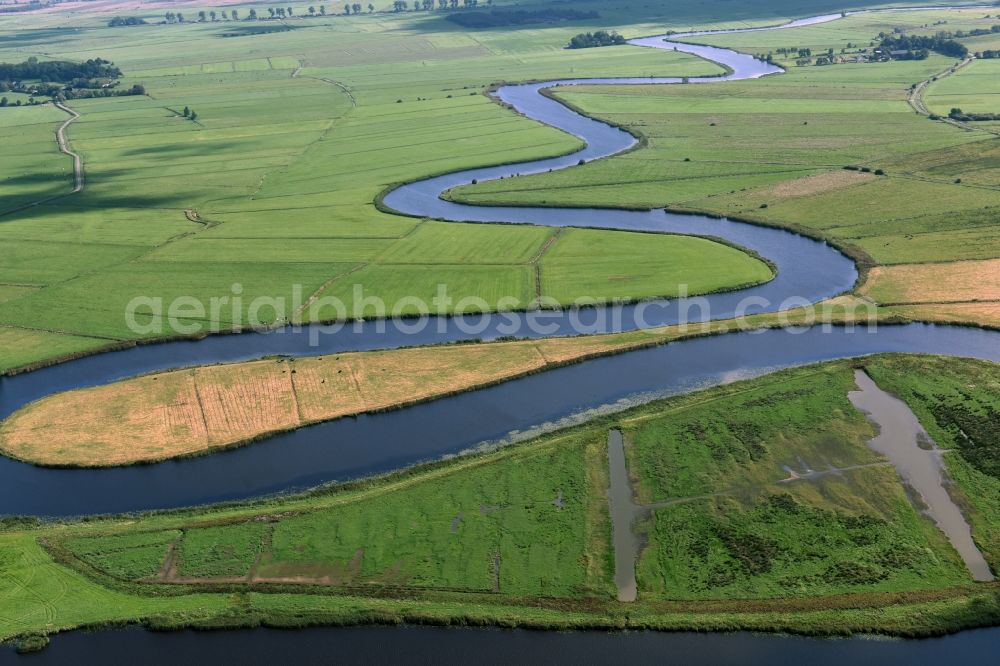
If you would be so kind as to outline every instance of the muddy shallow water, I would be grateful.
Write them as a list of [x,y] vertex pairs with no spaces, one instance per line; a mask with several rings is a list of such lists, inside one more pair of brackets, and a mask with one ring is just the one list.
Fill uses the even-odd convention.
[[972,539],[971,528],[962,512],[947,491],[948,478],[945,465],[942,459],[943,451],[935,446],[928,447],[925,443],[932,441],[917,418],[906,403],[882,390],[867,373],[860,369],[855,371],[855,380],[860,390],[849,393],[849,399],[859,409],[865,412],[879,430],[879,434],[868,443],[873,450],[887,457],[903,480],[920,498],[918,509],[934,521],[958,552],[976,581],[992,581],[994,577],[986,561]]
[[635,572],[636,559],[641,547],[641,540],[634,530],[634,523],[641,509],[634,501],[634,493],[627,468],[622,431],[615,429],[609,431],[607,444],[608,452],[610,486],[608,490],[609,508],[612,526],[615,567],[614,581],[618,591],[618,600],[626,602],[635,601],[637,596],[637,584]]

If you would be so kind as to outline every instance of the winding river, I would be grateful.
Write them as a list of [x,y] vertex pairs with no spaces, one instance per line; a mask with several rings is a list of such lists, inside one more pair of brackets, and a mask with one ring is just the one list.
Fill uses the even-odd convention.
[[[69,470],[39,468],[5,459],[0,460],[0,513],[63,516],[163,508],[246,498],[364,476],[577,422],[599,412],[801,364],[881,352],[912,352],[959,355],[1000,361],[1000,333],[970,328],[916,324],[865,329],[771,330],[688,340],[599,359],[394,412],[339,420],[271,438],[266,442],[205,457],[121,469]],[[773,311],[834,296],[850,289],[858,277],[854,264],[833,247],[787,231],[701,216],[667,214],[663,210],[635,211],[594,209],[470,206],[444,200],[440,194],[461,184],[564,168],[628,150],[637,140],[627,132],[581,115],[541,93],[550,87],[589,84],[677,84],[678,78],[571,79],[500,87],[494,94],[522,114],[580,137],[587,147],[571,155],[513,165],[473,169],[404,185],[386,195],[385,204],[403,214],[460,222],[500,222],[682,233],[717,237],[759,253],[779,268],[774,280],[744,291],[707,296],[712,319],[737,315],[741,301],[752,296],[756,305],[747,312]],[[77,360],[22,375],[0,378],[0,419],[35,399],[63,390],[98,385],[143,372],[187,365],[237,361],[277,354],[310,355],[511,335],[529,337],[573,334],[583,326],[596,333],[676,323],[680,318],[679,301],[662,301],[564,311],[431,319],[419,334],[410,332],[410,322],[393,320],[352,324],[335,332],[316,326],[149,345]],[[634,46],[679,50],[723,64],[731,70],[727,76],[688,79],[688,84],[720,84],[783,72],[777,67],[731,50],[671,41],[658,36],[632,40]],[[810,25],[838,19],[839,14],[808,18],[771,29]],[[506,641],[502,632],[485,632],[495,640]],[[672,38],[696,38],[707,33],[685,33]],[[704,654],[708,643],[697,641]]]
[[[87,470],[49,469],[0,458],[0,513],[62,516],[173,507],[246,498],[382,472],[582,419],[595,412],[804,363],[888,351],[958,354],[1000,360],[997,333],[958,327],[912,325],[867,332],[844,329],[745,333],[687,341],[592,361],[391,413],[339,420],[271,438],[267,442],[205,457],[127,468]],[[528,223],[707,235],[745,247],[772,261],[778,269],[775,279],[751,289],[702,297],[705,309],[685,307],[684,299],[568,310],[433,318],[416,333],[410,320],[375,321],[332,327],[310,326],[149,345],[84,358],[18,376],[0,378],[0,419],[32,401],[62,390],[98,385],[135,374],[186,365],[239,361],[269,355],[311,355],[513,335],[523,337],[608,332],[782,309],[828,298],[849,290],[858,278],[853,262],[831,246],[788,231],[704,216],[668,214],[662,210],[641,211],[602,209],[474,206],[445,201],[440,194],[461,184],[564,168],[631,149],[637,139],[623,130],[579,114],[542,93],[547,88],[597,83],[622,85],[682,83],[677,77],[561,80],[499,87],[495,97],[527,116],[580,137],[587,145],[574,154],[519,164],[468,170],[403,185],[386,195],[384,204],[404,214],[454,221]],[[664,40],[662,36],[631,40],[636,46],[683,51],[723,64],[730,72],[724,76],[687,79],[689,84],[725,85],[726,81],[753,79],[782,72],[781,68],[731,50]],[[839,14],[803,19],[774,29],[835,21]],[[685,33],[674,38],[694,38],[708,33]]]

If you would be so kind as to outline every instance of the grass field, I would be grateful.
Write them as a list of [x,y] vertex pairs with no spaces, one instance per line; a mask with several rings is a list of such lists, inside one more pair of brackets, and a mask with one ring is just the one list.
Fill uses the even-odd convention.
[[[68,192],[72,187],[72,166],[69,158],[58,153],[55,149],[55,128],[69,117],[57,108],[48,106],[43,108],[32,107],[4,108],[0,114],[0,139],[5,147],[4,163],[0,176],[0,214],[31,202]],[[9,93],[4,96],[14,99]]]
[[953,75],[942,78],[930,86],[926,97],[931,109],[946,116],[952,108],[959,108],[968,113],[1000,113],[996,109],[1000,108],[1000,60],[976,60]]
[[[711,74],[719,68],[692,57],[623,47],[590,54],[560,50],[567,27],[523,31],[514,39],[503,33],[464,34],[446,21],[407,16],[331,17],[305,22],[294,30],[244,38],[222,38],[223,23],[141,27],[133,31],[108,30],[88,16],[81,29],[64,27],[70,16],[46,15],[36,30],[24,29],[24,17],[3,17],[0,31],[18,29],[0,48],[0,61],[37,55],[33,35],[46,31],[48,47],[71,59],[98,51],[126,70],[124,85],[142,81],[150,96],[73,101],[81,117],[68,132],[74,148],[84,157],[88,185],[82,194],[5,217],[0,236],[13,252],[0,263],[0,282],[39,288],[5,295],[0,304],[0,322],[10,327],[121,340],[162,335],[130,331],[121,315],[133,296],[172,298],[187,294],[206,304],[240,283],[246,303],[258,296],[291,299],[294,284],[305,294],[340,297],[351,311],[355,284],[389,303],[404,295],[433,297],[438,284],[446,284],[455,298],[481,297],[489,309],[513,298],[520,308],[542,294],[566,303],[578,297],[639,298],[676,293],[678,275],[651,265],[651,255],[684,257],[696,246],[733,262],[732,272],[683,276],[697,291],[728,288],[769,277],[766,267],[729,250],[669,237],[617,234],[612,257],[597,250],[606,243],[600,231],[566,235],[575,261],[555,260],[550,269],[542,252],[549,230],[494,226],[457,228],[382,214],[372,205],[378,193],[390,184],[446,170],[561,153],[579,146],[575,139],[517,116],[490,102],[480,91],[498,78],[525,79],[638,71],[667,75]],[[51,108],[5,109],[0,120],[9,131],[33,137],[23,164],[4,161],[13,202],[32,199],[68,183],[69,160],[56,152],[51,132],[64,115]],[[184,320],[189,332],[228,328],[245,312]],[[21,354],[12,346],[4,370],[36,362],[42,354]],[[578,262],[605,260],[580,284]],[[180,117],[185,105],[199,112],[197,123]],[[390,46],[372,46],[387,30],[394,34]],[[634,271],[617,260],[617,256],[638,256]]]
[[[648,137],[649,145],[638,151],[557,172],[458,188],[451,196],[475,203],[640,205],[719,214],[788,227],[826,239],[847,251],[864,266],[970,262],[933,270],[943,281],[917,280],[905,283],[906,302],[921,304],[893,309],[899,314],[916,318],[997,325],[997,300],[977,270],[989,265],[972,261],[1000,258],[1000,239],[993,224],[1000,209],[997,163],[998,142],[989,123],[973,124],[974,131],[926,119],[908,105],[911,85],[933,78],[956,61],[932,54],[928,60],[881,63],[850,63],[854,53],[881,33],[899,29],[916,34],[989,28],[998,21],[979,10],[925,11],[856,15],[827,24],[784,31],[698,37],[699,41],[763,55],[772,54],[788,71],[781,76],[720,86],[576,87],[556,92],[558,96],[584,111],[628,127]],[[964,89],[973,93],[977,111],[990,92],[990,83],[977,84],[977,68],[987,79],[995,61],[979,61],[931,84],[925,94],[928,104],[938,111]],[[840,65],[796,67],[797,49],[807,47],[817,54],[833,49]],[[888,304],[886,288],[871,283],[860,291]],[[954,307],[955,301],[977,301],[976,305]],[[795,46],[795,56],[777,52]],[[877,269],[871,279],[888,274]],[[922,269],[897,273],[908,276]]]
[[[996,257],[1000,246],[987,225],[1000,203],[1000,191],[990,185],[996,141],[989,135],[966,132],[913,114],[906,103],[907,81],[928,77],[942,65],[931,61],[924,62],[794,68],[780,78],[721,86],[641,86],[619,89],[596,87],[557,93],[578,107],[639,130],[651,138],[646,149],[555,173],[470,186],[453,192],[456,197],[476,202],[597,204],[602,198],[621,205],[669,206],[687,210],[703,210],[806,229],[846,247],[857,246],[879,263]],[[844,166],[857,166],[886,171],[880,178],[858,171],[842,172]]]
[[[633,425],[626,421],[633,473],[640,479],[643,500],[653,502],[691,497],[704,498],[655,509],[649,528],[649,545],[638,567],[640,590],[656,597],[697,599],[810,596],[862,591],[912,589],[962,583],[969,576],[942,535],[913,508],[892,467],[876,466],[880,458],[864,445],[874,434],[870,423],[845,399],[855,382],[845,363],[778,375],[752,389],[718,400],[692,398],[658,418],[641,417]],[[793,474],[832,468],[850,470],[806,481],[787,481]]]
[[[362,621],[374,615],[523,623],[539,626],[614,626],[791,629],[801,631],[928,632],[996,619],[995,584],[972,586],[960,561],[937,529],[912,506],[895,472],[865,446],[874,429],[845,397],[853,387],[851,362],[836,362],[801,368],[657,402],[512,447],[341,488],[250,504],[46,525],[28,530],[12,522],[1,534],[0,589],[18,611],[0,618],[0,637],[113,621],[154,619],[159,626],[265,620],[295,626],[314,621]],[[980,449],[992,445],[998,377],[996,364],[956,359],[891,355],[865,359],[865,368],[880,384],[904,397],[946,453],[957,496],[967,507],[977,543],[995,567],[999,552],[995,462]],[[641,501],[689,500],[656,509],[639,527],[649,539],[639,564],[640,596],[635,604],[616,603],[611,582],[605,434],[613,426],[626,431],[630,467]],[[804,471],[838,468],[838,474],[787,481],[790,469]],[[956,436],[960,429],[972,435],[974,446]]]

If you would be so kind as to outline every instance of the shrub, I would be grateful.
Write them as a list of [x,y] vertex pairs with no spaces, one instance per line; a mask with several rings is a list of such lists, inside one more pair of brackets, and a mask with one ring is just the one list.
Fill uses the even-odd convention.
[[44,634],[27,634],[15,640],[15,648],[18,654],[23,654],[39,652],[49,645],[49,637]]

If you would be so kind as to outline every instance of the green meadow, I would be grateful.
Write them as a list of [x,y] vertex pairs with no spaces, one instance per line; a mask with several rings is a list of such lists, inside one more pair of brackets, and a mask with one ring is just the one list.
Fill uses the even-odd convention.
[[[438,17],[376,15],[309,19],[286,31],[228,38],[226,22],[107,29],[96,16],[76,12],[62,15],[0,17],[0,60],[14,61],[55,52],[68,59],[104,56],[126,71],[122,86],[143,83],[147,96],[73,100],[80,117],[67,131],[73,147],[85,160],[86,186],[82,193],[2,216],[0,235],[7,251],[0,265],[0,335],[5,370],[100,346],[171,333],[170,329],[136,333],[125,324],[125,307],[135,296],[170,299],[190,295],[206,306],[212,298],[231,296],[237,283],[247,304],[259,295],[286,300],[286,312],[263,312],[264,324],[311,315],[292,311],[293,295],[341,297],[351,315],[357,292],[392,303],[402,296],[432,297],[442,283],[456,300],[475,299],[472,309],[523,308],[540,297],[565,304],[579,297],[633,299],[673,295],[682,281],[701,292],[759,282],[772,276],[765,265],[727,247],[671,236],[573,231],[549,247],[551,230],[503,226],[446,225],[385,214],[374,206],[379,193],[392,184],[450,170],[562,153],[579,148],[578,140],[513,114],[481,94],[494,81],[642,73],[677,76],[719,73],[719,67],[690,56],[629,47],[570,52],[560,48],[573,28],[563,25],[518,31],[465,31]],[[41,105],[0,112],[0,131],[32,140],[18,145],[19,158],[0,165],[5,208],[65,191],[71,180],[69,159],[57,152],[52,132],[67,115]],[[188,334],[225,327],[248,318],[244,311],[180,317]],[[20,344],[28,330],[66,337],[59,345],[25,348]],[[702,250],[727,269],[716,272],[697,256]],[[198,112],[196,122],[182,116],[185,106]]]
[[[377,479],[290,496],[233,505],[28,526],[10,520],[1,532],[0,590],[20,611],[0,617],[0,638],[124,620],[171,626],[264,622],[295,626],[321,621],[356,622],[372,617],[527,624],[537,626],[626,626],[672,628],[770,628],[813,632],[870,631],[926,633],[994,620],[999,612],[991,585],[973,586],[963,564],[937,527],[914,506],[894,469],[865,445],[875,428],[845,397],[854,387],[852,362],[841,361],[789,370],[649,404],[507,448],[425,466]],[[968,512],[975,540],[994,567],[1000,552],[995,456],[983,456],[981,447],[995,448],[997,365],[986,362],[889,354],[860,361],[871,376],[907,401],[945,453],[956,499]],[[607,508],[607,431],[612,427],[625,432],[627,460],[639,503],[662,502],[635,525],[645,540],[637,567],[639,599],[628,605],[614,601],[611,531]],[[811,470],[826,471],[818,477],[794,478]],[[955,437],[961,427],[975,445]]]
[[[893,468],[879,465],[880,457],[864,445],[875,433],[872,425],[846,399],[855,384],[848,364],[840,363],[784,373],[752,382],[741,391],[715,399],[688,399],[659,418],[642,417],[625,428],[633,472],[640,480],[644,502],[682,501],[655,510],[648,524],[649,544],[638,566],[640,589],[655,597],[695,599],[818,596],[834,594],[928,588],[962,584],[969,576],[942,534],[913,507]],[[847,470],[806,481],[788,481],[792,474],[833,468]],[[961,372],[965,365],[944,361],[940,364]],[[921,380],[925,375],[917,372],[906,375]],[[882,359],[870,363],[882,368]]]
[[1000,113],[1000,73],[1000,59],[975,60],[954,74],[940,79],[931,85],[928,91],[927,100],[931,109],[943,115],[947,115],[953,107],[971,113]]
[[[755,81],[710,85],[610,87],[590,86],[555,91],[558,97],[584,111],[641,133],[649,142],[642,150],[557,172],[463,187],[451,192],[454,199],[478,203],[640,205],[719,214],[792,228],[829,240],[866,265],[1000,258],[1000,239],[993,224],[1000,207],[995,123],[974,123],[971,130],[930,120],[912,109],[907,100],[915,83],[935,79],[924,94],[932,109],[945,111],[965,97],[970,111],[988,111],[995,61],[977,61],[949,76],[937,77],[958,61],[933,54],[926,60],[877,63],[851,63],[859,47],[867,48],[879,33],[897,29],[916,34],[987,28],[1000,21],[977,10],[857,14],[826,24],[781,31],[698,37],[697,41],[775,57],[787,73]],[[844,61],[828,66],[795,64],[799,47],[820,55],[830,49]],[[794,55],[777,52],[795,47]]]
[[[550,229],[486,225],[450,225],[386,214],[374,205],[379,193],[394,184],[455,169],[559,154],[579,148],[578,140],[509,112],[481,93],[494,82],[585,76],[637,75],[690,76],[721,73],[719,66],[684,54],[625,46],[574,50],[561,48],[580,28],[607,27],[632,37],[657,31],[766,25],[811,13],[841,9],[789,0],[761,6],[743,1],[728,3],[725,17],[707,16],[699,2],[629,9],[600,7],[601,20],[536,25],[512,31],[463,29],[434,13],[371,14],[285,21],[287,29],[259,32],[225,21],[112,29],[87,11],[0,17],[0,59],[105,57],[124,69],[123,86],[142,83],[147,96],[73,100],[81,117],[67,130],[72,146],[85,159],[85,191],[0,216],[0,235],[6,251],[0,265],[0,371],[27,366],[133,340],[172,334],[152,311],[136,318],[146,328],[132,331],[123,314],[131,299],[193,297],[206,308],[179,318],[187,335],[247,322],[249,310],[210,312],[209,301],[242,292],[244,305],[259,297],[285,300],[285,308],[257,312],[262,324],[343,317],[339,309],[296,310],[295,303],[327,295],[344,301],[348,315],[374,316],[373,297],[391,305],[406,295],[429,301],[442,285],[465,310],[519,309],[541,298],[550,303],[672,296],[683,282],[693,294],[769,280],[768,267],[729,248],[671,236],[572,230],[556,238]],[[946,69],[951,61],[936,55],[924,61],[799,67],[779,53],[789,72],[781,77],[713,86],[592,87],[557,91],[566,102],[646,136],[649,145],[628,154],[553,173],[458,188],[452,196],[474,202],[670,207],[738,216],[797,228],[829,239],[869,263],[898,263],[996,257],[1000,246],[986,222],[999,204],[992,133],[965,131],[915,115],[906,102],[909,87]],[[858,14],[833,23],[780,32],[706,36],[705,41],[763,54],[793,46],[850,53],[883,31],[971,30],[992,23],[978,10]],[[68,116],[48,106],[0,108],[0,134],[18,138],[14,156],[0,165],[3,211],[68,192],[71,160],[57,152],[52,132]],[[929,104],[975,90],[973,110],[989,102],[985,60],[930,85]],[[886,172],[880,179],[798,185],[852,164]],[[50,344],[42,347],[24,342],[44,333]],[[185,106],[199,113],[196,122],[182,116]]]
[[[0,212],[12,210],[29,203],[68,192],[72,187],[72,173],[70,163],[55,150],[55,128],[69,116],[53,107],[23,107],[7,107],[0,109],[0,142],[4,147],[3,165],[0,169]],[[5,92],[12,102],[16,96]]]

